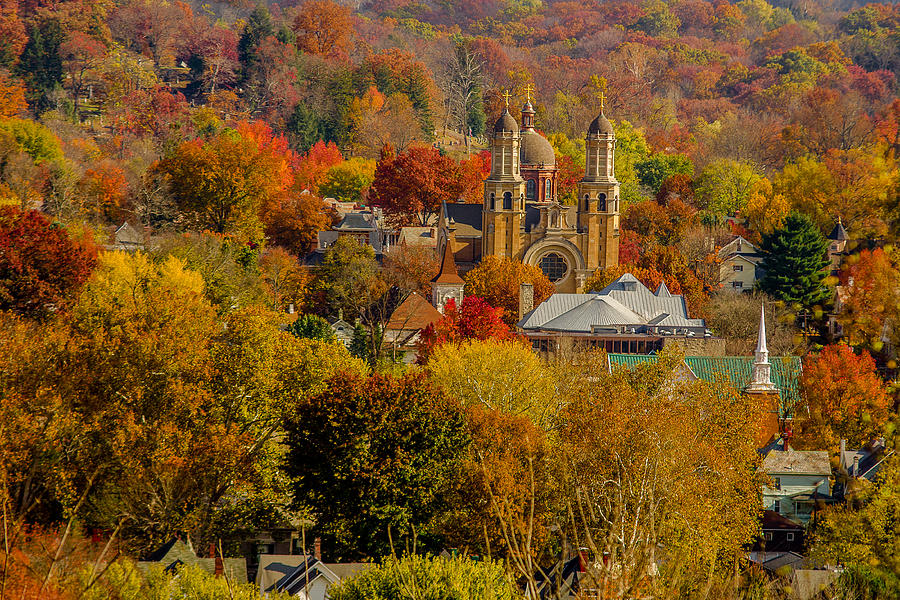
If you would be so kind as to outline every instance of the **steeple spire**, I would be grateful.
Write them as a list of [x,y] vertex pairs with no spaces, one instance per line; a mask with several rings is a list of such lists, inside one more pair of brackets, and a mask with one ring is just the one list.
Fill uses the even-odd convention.
[[464,280],[459,276],[449,237],[445,244],[439,273],[431,280],[432,286],[432,303],[443,315],[445,306],[449,300],[453,299],[457,307],[461,306],[463,299]]
[[769,361],[766,338],[764,302],[761,308],[760,322],[758,332],[758,340],[752,370],[751,380],[747,388],[748,391],[775,391],[776,387],[771,379],[771,365]]

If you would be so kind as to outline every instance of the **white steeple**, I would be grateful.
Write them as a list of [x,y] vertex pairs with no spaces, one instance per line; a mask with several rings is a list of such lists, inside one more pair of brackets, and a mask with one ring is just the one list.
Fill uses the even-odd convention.
[[771,379],[771,365],[768,359],[768,352],[766,342],[766,330],[765,325],[764,302],[761,308],[760,322],[758,332],[758,339],[752,371],[751,380],[746,391],[775,391],[776,387]]

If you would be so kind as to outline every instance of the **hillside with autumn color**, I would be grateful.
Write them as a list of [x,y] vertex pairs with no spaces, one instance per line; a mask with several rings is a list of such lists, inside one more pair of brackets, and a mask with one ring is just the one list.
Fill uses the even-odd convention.
[[[788,600],[807,590],[839,600],[900,598],[900,460],[895,455],[900,391],[900,4],[831,0],[0,0],[0,600],[287,598],[350,600],[651,598]],[[665,331],[685,343],[638,347],[600,339],[594,323],[567,347],[560,328],[525,332],[525,314],[560,299],[553,276],[573,270],[560,255],[554,270],[481,251],[481,212],[495,123],[507,106],[515,119],[527,101],[555,157],[552,209],[572,210],[585,169],[587,129],[598,115],[608,116],[616,201],[597,209],[618,241],[618,263],[579,273],[578,291],[601,295],[613,286],[679,304],[685,321]],[[719,349],[717,356],[690,356],[703,342]],[[450,230],[469,240],[467,249],[451,248]]]

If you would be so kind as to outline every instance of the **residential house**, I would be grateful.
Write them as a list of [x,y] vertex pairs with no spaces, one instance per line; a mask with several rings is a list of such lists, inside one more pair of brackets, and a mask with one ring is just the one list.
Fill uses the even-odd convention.
[[783,516],[772,510],[765,510],[762,519],[761,528],[762,536],[757,548],[769,552],[789,552],[802,553],[804,546],[804,530],[803,526]]
[[885,460],[894,454],[894,450],[886,448],[884,438],[879,438],[864,447],[855,450],[847,448],[846,440],[842,439],[840,443],[839,462],[833,495],[840,498],[848,498],[854,495],[861,487],[865,488],[867,483],[871,483],[880,471]]
[[828,257],[831,263],[830,274],[833,276],[837,276],[842,265],[844,257],[848,254],[847,247],[849,236],[843,226],[840,217],[835,226],[827,238],[829,243],[828,252]]
[[438,239],[438,232],[437,227],[430,226],[428,227],[411,226],[400,228],[396,243],[400,246],[411,247],[420,247],[429,248],[436,251]]
[[436,308],[418,293],[413,292],[402,301],[393,312],[385,325],[384,334],[384,343],[389,344],[393,353],[404,352],[403,361],[409,363],[415,359],[422,331],[428,326],[440,320],[443,316]]
[[833,501],[831,494],[831,467],[827,451],[799,451],[790,447],[789,437],[785,437],[768,450],[763,459],[762,470],[771,480],[762,489],[762,507],[803,525],[808,523],[818,508]]
[[325,563],[313,556],[306,554],[297,555],[272,555],[261,557],[257,580],[261,593],[265,595],[271,592],[281,592],[306,600],[329,600],[328,590],[346,578],[371,568],[374,563]]
[[751,291],[764,272],[759,268],[763,258],[757,247],[741,236],[738,236],[720,249],[718,255],[721,260],[720,267],[720,282],[723,290],[734,291]]
[[601,291],[582,294],[556,293],[527,313],[516,325],[537,351],[550,354],[575,347],[589,347],[602,348],[611,353],[636,354],[650,354],[658,351],[668,344],[679,344],[688,354],[719,355],[724,354],[724,340],[713,337],[704,320],[689,317],[684,296],[671,293],[663,283],[654,293],[631,274],[625,273]]
[[335,334],[336,339],[349,348],[353,338],[355,328],[354,325],[344,320],[342,311],[339,311],[338,316],[326,318]]
[[146,572],[154,565],[161,565],[166,572],[172,572],[182,565],[190,565],[197,566],[211,574],[227,574],[231,581],[247,582],[247,561],[243,558],[222,558],[216,555],[215,549],[211,547],[208,558],[199,558],[189,540],[186,542],[174,537],[168,542],[136,563],[137,568],[142,572]]
[[127,251],[131,252],[145,249],[145,238],[143,232],[137,228],[133,227],[130,223],[124,222],[121,226],[116,229],[113,235],[112,243],[108,247],[109,249]]

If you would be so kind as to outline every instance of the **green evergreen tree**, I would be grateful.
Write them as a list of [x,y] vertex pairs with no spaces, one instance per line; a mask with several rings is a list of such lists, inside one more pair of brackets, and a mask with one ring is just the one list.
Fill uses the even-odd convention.
[[354,356],[363,360],[368,360],[370,352],[369,351],[369,334],[363,325],[357,322],[354,328],[353,335],[349,348],[350,353]]
[[59,49],[65,37],[59,22],[55,20],[47,20],[40,24],[33,25],[29,31],[29,40],[23,51],[16,71],[25,81],[27,88],[27,101],[37,113],[50,108],[49,94],[62,84],[63,70]]
[[336,338],[334,331],[329,323],[323,318],[317,315],[308,314],[301,315],[288,327],[288,331],[296,337],[303,339],[308,339],[319,340],[327,342],[334,342]]
[[247,24],[240,38],[238,46],[239,59],[242,66],[242,76],[245,81],[251,77],[259,61],[258,49],[262,41],[275,34],[275,31],[269,11],[264,5],[260,5],[251,13]]
[[761,247],[763,258],[761,267],[765,273],[758,286],[775,299],[809,308],[826,300],[829,293],[824,281],[827,274],[826,268],[829,264],[827,253],[828,244],[823,235],[807,216],[793,211],[786,219],[782,227],[763,237]]

